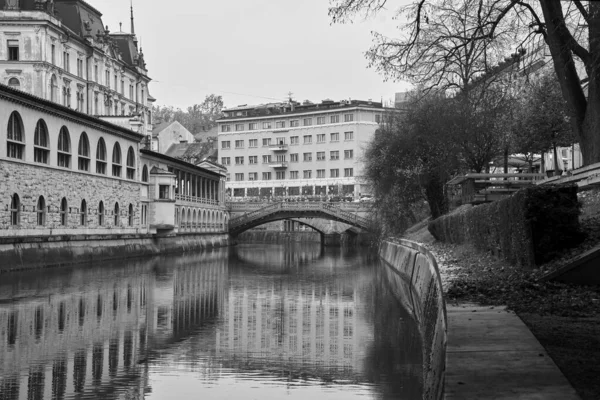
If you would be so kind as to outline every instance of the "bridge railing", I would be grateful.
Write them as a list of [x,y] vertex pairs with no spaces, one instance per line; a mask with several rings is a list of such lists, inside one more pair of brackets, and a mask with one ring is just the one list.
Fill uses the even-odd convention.
[[280,202],[271,204],[254,211],[249,212],[239,217],[230,220],[230,228],[235,228],[243,225],[249,221],[261,218],[274,212],[280,210],[303,211],[321,211],[339,219],[359,226],[363,228],[368,228],[370,224],[369,220],[354,213],[343,210],[335,203],[307,202],[292,203],[284,202]]

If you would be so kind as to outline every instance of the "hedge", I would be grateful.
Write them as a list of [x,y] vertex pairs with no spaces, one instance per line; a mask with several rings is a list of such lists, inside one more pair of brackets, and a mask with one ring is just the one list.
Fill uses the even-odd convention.
[[548,187],[542,186],[524,189],[505,199],[496,202],[483,204],[457,213],[443,216],[429,223],[428,230],[438,240],[458,244],[471,244],[477,249],[490,252],[514,264],[531,267],[548,261],[560,254],[562,250],[578,244],[583,238],[579,223],[580,204],[577,199],[577,188],[573,186],[565,187]]

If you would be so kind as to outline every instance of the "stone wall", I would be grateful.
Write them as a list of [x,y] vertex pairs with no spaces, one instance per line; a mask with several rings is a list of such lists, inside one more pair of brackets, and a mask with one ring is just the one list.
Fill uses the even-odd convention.
[[391,285],[402,301],[404,306],[414,317],[418,324],[423,344],[423,399],[430,400],[438,400],[443,398],[445,375],[447,332],[447,323],[445,302],[443,296],[442,284],[436,260],[425,248],[413,242],[401,239],[395,242],[385,241],[380,246],[379,253],[383,260],[387,262],[390,268],[385,268]]
[[0,240],[0,273],[10,271],[74,264],[152,255],[162,255],[170,253],[181,253],[199,251],[212,248],[229,246],[229,234],[187,234],[175,236],[159,237],[148,235],[84,235],[70,236],[66,235],[34,238],[4,239]]
[[[111,228],[115,233],[124,233],[129,228],[140,228],[141,205],[140,198],[140,183],[72,171],[41,165],[33,165],[5,160],[0,163],[0,192],[3,196],[0,200],[0,236],[25,235],[35,235],[55,233],[57,228],[63,233],[76,230],[91,230],[97,228]],[[11,226],[11,214],[10,210],[11,196],[16,193],[19,197],[21,205],[20,212],[20,222],[18,226]],[[43,196],[46,206],[45,225],[37,225],[37,205],[39,196]],[[68,206],[67,224],[62,226],[60,208],[62,198],[66,198]],[[80,219],[82,200],[86,200],[87,208],[86,225],[82,225]],[[99,223],[98,209],[100,201],[103,202],[105,213],[102,227]],[[133,225],[129,225],[128,207],[133,204]],[[115,203],[119,203],[119,213],[116,225],[114,216]]]
[[271,231],[250,230],[242,233],[237,236],[237,241],[241,243],[257,243],[278,244],[292,242],[312,242],[321,243],[321,234],[317,232],[293,232]]

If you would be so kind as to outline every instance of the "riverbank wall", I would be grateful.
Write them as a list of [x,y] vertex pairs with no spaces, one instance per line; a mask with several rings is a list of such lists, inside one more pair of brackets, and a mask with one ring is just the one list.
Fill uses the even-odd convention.
[[390,268],[386,268],[390,284],[394,287],[400,298],[405,298],[403,304],[413,315],[418,324],[423,343],[423,400],[438,400],[443,398],[445,377],[447,334],[447,319],[441,279],[436,260],[429,251],[417,243],[402,239],[391,239],[382,242],[379,249],[379,255],[387,263]]
[[0,238],[0,273],[5,272],[75,264],[147,256],[189,252],[228,246],[230,241],[228,233],[186,233],[173,236],[135,235],[67,235],[12,238]]
[[273,231],[265,231],[255,230],[241,233],[236,238],[236,243],[250,243],[273,244],[298,243],[321,243],[327,247],[356,246],[354,245],[365,246],[369,246],[371,242],[370,238],[367,234],[341,233],[330,233],[322,234],[318,232],[295,232]]

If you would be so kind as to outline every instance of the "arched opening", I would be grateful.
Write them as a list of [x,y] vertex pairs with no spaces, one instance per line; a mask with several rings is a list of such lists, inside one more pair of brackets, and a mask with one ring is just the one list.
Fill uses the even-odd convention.
[[191,209],[188,209],[187,214],[187,223],[186,225],[188,230],[191,229],[192,221],[191,213]]
[[21,117],[19,113],[15,111],[13,111],[10,116],[8,121],[7,134],[7,157],[19,159],[23,159],[25,150],[25,138],[23,124]]
[[132,204],[130,202],[128,209],[128,226],[132,227],[133,225],[134,209]]
[[78,169],[81,171],[89,171],[90,157],[90,147],[88,137],[86,133],[82,132],[79,140],[78,149]]
[[96,173],[106,175],[107,156],[106,145],[104,139],[100,138],[98,142],[96,154]]
[[40,226],[44,226],[46,223],[46,204],[45,200],[43,196],[39,196],[37,204],[36,207],[36,211],[37,217],[36,215],[37,225]]
[[119,226],[120,224],[119,205],[117,201],[114,206],[114,226]]
[[116,177],[120,177],[121,175],[121,168],[122,168],[121,164],[122,162],[121,151],[119,143],[115,143],[114,148],[113,146],[112,161],[112,176]]
[[195,230],[197,226],[197,213],[195,209],[194,209],[193,213],[192,224],[192,229],[194,229]]
[[104,222],[105,211],[103,201],[101,201],[99,202],[98,211],[98,224],[99,226],[103,226],[105,221]]
[[20,82],[17,78],[13,77],[11,78],[10,78],[8,82],[8,86],[15,89],[19,89],[20,87]]
[[11,196],[10,212],[11,216],[11,225],[16,226],[20,224],[20,206],[21,206],[19,197],[16,193]]
[[65,125],[60,130],[58,139],[57,160],[57,164],[59,167],[70,168],[71,149],[70,142],[70,135],[68,130]]
[[206,218],[206,211],[204,210],[202,211],[201,224],[201,228],[204,229],[205,229],[207,225],[205,224],[207,223]]
[[142,175],[142,182],[146,182],[147,183],[149,181],[148,176],[148,169],[147,165],[145,165],[143,166]]
[[134,148],[130,146],[128,150],[126,162],[126,178],[131,180],[135,179],[135,153],[133,149]]
[[80,212],[80,225],[83,226],[87,226],[87,204],[85,199],[83,199],[81,203]]
[[34,137],[34,161],[38,163],[49,164],[49,153],[50,151],[49,146],[48,129],[46,124],[44,120],[40,119],[36,125]]
[[61,201],[60,208],[60,221],[61,225],[66,226],[68,223],[68,204],[67,200],[64,196]]

